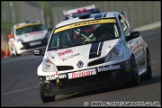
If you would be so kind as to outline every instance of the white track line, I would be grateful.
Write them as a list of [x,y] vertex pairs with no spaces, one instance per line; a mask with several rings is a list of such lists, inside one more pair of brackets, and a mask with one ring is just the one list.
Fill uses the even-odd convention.
[[35,87],[31,87],[27,88],[14,91],[5,93],[0,94],[3,95],[4,95],[13,93],[22,91],[30,89],[37,88],[39,86],[33,86]]
[[154,63],[162,61],[160,60],[156,60],[158,61],[149,62],[152,63]]
[[[3,93],[0,95],[4,95],[11,94],[17,92],[18,92],[30,89],[37,88],[39,86],[33,86],[35,87],[31,87],[27,88],[14,91],[10,92]],[[161,61],[162,60],[159,60],[151,62],[152,63],[156,63]]]

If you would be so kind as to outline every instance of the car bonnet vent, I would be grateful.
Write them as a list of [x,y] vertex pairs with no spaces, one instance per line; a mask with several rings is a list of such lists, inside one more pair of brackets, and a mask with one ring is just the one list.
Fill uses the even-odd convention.
[[79,15],[79,19],[84,19],[89,18],[91,14],[88,12],[84,12],[86,13],[83,13]]

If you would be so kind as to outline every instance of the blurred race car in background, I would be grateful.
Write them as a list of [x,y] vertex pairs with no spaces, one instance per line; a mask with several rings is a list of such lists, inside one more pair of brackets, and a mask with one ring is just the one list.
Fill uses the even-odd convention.
[[89,5],[91,6],[87,6],[79,8],[67,10],[63,10],[63,12],[65,16],[64,20],[66,20],[77,17],[81,14],[84,13],[88,12],[91,13],[100,13],[100,10],[96,7],[94,6],[96,5]]
[[8,35],[9,41],[8,41],[10,53],[11,56],[17,56],[24,52],[31,51],[35,49],[41,49],[46,47],[48,38],[49,38],[49,34],[50,35],[48,30],[46,26],[42,24],[39,20],[31,20],[33,21],[28,21],[20,23],[14,25],[11,31],[11,34]]

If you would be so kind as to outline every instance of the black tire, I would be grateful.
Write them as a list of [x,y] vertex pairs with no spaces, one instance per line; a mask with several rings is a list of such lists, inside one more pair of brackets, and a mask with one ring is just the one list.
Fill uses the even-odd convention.
[[152,79],[152,70],[151,66],[149,53],[147,51],[147,56],[146,54],[147,58],[147,73],[142,76],[142,79],[146,80],[151,79]]
[[44,93],[43,89],[40,85],[40,95],[42,102],[47,103],[48,102],[55,101],[55,95],[51,96],[45,96]]
[[136,86],[140,84],[141,80],[139,73],[138,75],[138,70],[136,62],[134,57],[132,56],[130,61],[131,65],[131,74],[132,82],[129,84],[132,86]]

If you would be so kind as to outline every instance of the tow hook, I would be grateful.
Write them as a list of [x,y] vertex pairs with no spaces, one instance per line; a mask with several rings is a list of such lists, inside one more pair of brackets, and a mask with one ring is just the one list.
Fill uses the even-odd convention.
[[61,80],[57,78],[56,81],[56,88],[61,88],[63,86],[63,82],[61,82]]

